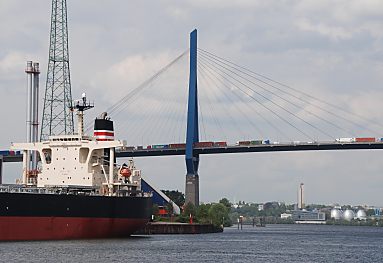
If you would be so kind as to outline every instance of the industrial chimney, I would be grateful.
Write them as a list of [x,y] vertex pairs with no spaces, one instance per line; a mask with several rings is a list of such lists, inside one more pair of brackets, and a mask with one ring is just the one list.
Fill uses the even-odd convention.
[[304,198],[303,200],[304,196],[304,184],[302,183],[300,183],[298,195],[298,207],[299,209],[303,209],[304,207],[304,200],[303,202]]

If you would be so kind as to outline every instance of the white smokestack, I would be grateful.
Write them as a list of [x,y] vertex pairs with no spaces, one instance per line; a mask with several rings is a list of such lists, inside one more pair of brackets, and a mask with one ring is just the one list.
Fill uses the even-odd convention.
[[[40,63],[37,62],[33,63],[33,80],[32,101],[32,117],[31,122],[32,132],[31,136],[32,142],[38,142],[39,138],[38,133],[38,122],[39,92],[39,76],[40,72],[39,68],[39,64]],[[32,170],[37,173],[37,168],[38,158],[37,153],[35,150],[32,154]]]
[[[40,75],[39,67],[39,63],[34,63],[31,61],[27,61],[27,66],[25,70],[27,74],[28,78],[27,92],[28,96],[27,103],[27,142],[31,143],[38,141],[38,112],[39,90],[39,73]],[[34,152],[26,151],[26,174],[37,171],[37,152],[33,151]],[[23,183],[27,183],[24,179]],[[31,155],[32,157],[32,163],[31,160]]]
[[[33,73],[34,71],[33,66],[33,62],[31,61],[27,61],[27,65],[25,71],[27,74],[27,119],[26,123],[27,133],[27,141],[28,143],[32,142],[32,116],[33,108],[32,110],[33,100]],[[30,151],[26,151],[26,165],[25,169],[27,174],[30,169],[30,159],[31,155]],[[26,182],[22,182],[25,183],[26,185]]]

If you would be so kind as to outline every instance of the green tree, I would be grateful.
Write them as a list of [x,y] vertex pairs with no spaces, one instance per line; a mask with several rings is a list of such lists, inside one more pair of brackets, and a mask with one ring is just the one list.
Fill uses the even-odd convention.
[[217,227],[222,225],[224,223],[225,219],[229,219],[229,217],[227,209],[222,203],[217,203],[219,204],[212,204],[209,210],[209,218],[210,218],[213,225],[217,226]]
[[[193,221],[198,222],[198,220],[196,217],[196,207],[190,202],[185,205],[181,215],[179,216],[178,221],[181,222],[185,223],[189,222],[190,218],[190,214],[193,218]],[[195,220],[196,218],[197,220]]]
[[226,207],[228,212],[230,212],[232,204],[230,202],[227,198],[223,198],[218,202],[224,205]]
[[210,204],[202,204],[198,206],[196,213],[196,217],[199,223],[201,223],[205,224],[210,223],[209,212],[209,210],[211,206]]

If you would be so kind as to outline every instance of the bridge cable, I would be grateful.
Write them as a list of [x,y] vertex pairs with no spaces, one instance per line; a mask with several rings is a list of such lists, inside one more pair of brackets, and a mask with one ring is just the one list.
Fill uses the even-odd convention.
[[[177,62],[187,54],[188,54],[188,50],[186,50],[180,55],[157,72],[148,79],[142,83],[114,104],[105,110],[110,116],[112,114],[121,107],[126,107],[126,102],[138,94],[143,90],[148,87],[149,84],[155,80],[170,68]],[[89,122],[85,127],[86,127],[86,131],[90,132],[88,131],[91,129],[93,122]]]
[[[186,130],[186,125],[184,126],[185,128],[183,129],[182,130],[182,125],[186,123],[185,119],[187,118],[186,114],[187,110],[187,103],[184,103],[184,105],[183,109],[182,114],[180,114],[178,119],[177,122],[177,126],[176,130],[178,130],[178,142],[185,142]],[[185,92],[184,97],[187,98],[187,91],[188,91],[185,87]],[[183,134],[181,140],[181,133]]]
[[[140,110],[143,108],[145,109],[144,111],[139,111],[141,116],[149,115],[149,116],[150,117],[146,118],[143,126],[141,123],[142,129],[138,129],[136,126],[133,132],[132,137],[134,138],[135,137],[137,133],[142,133],[142,141],[143,143],[143,138],[152,131],[153,131],[152,127],[158,127],[157,123],[158,124],[161,118],[158,117],[158,113],[162,113],[163,112],[167,109],[169,108],[169,104],[165,103],[158,103],[154,107],[150,107],[151,103],[146,103],[145,105],[146,107],[140,107]],[[165,97],[161,96],[163,94],[161,93],[155,97],[155,100],[158,101],[162,102],[167,101]],[[136,97],[125,107],[133,107],[138,101],[139,103],[138,97]],[[128,125],[132,126],[131,122],[126,122],[125,125],[121,126],[121,130],[125,130],[122,128],[124,128]],[[154,81],[149,84],[149,87],[152,87],[154,85]],[[152,113],[154,112],[156,114],[150,114],[150,115],[148,113]],[[158,133],[155,134],[158,135]]]
[[[363,116],[356,113],[353,113],[345,109],[321,99],[315,97],[309,94],[277,81],[248,69],[228,60],[218,56],[212,53],[202,49],[197,50],[204,52],[205,55],[209,56],[213,59],[217,60],[221,60],[220,62],[225,64],[244,74],[245,74],[259,81],[280,91],[293,97],[332,115],[361,128],[364,130],[367,130],[374,133],[378,133],[377,132],[359,124],[351,120],[339,115],[320,106],[316,104],[308,102],[308,101],[276,86],[271,84],[246,72],[249,72],[255,75],[263,78],[276,84],[284,87],[300,94],[337,109],[354,117],[357,117],[369,123],[375,124],[376,126],[383,127],[383,125],[380,124],[368,119]],[[236,68],[227,64],[228,63],[239,68]]]
[[[233,106],[240,112],[255,129],[261,136],[262,137],[264,136],[263,132],[255,125],[253,121],[240,109],[236,103],[234,103],[232,99],[224,92],[222,92],[227,100],[229,100],[231,105],[235,105]],[[201,68],[198,68],[198,69],[200,73],[199,73],[202,77],[202,78],[206,79],[209,84],[219,89],[219,87],[215,81],[210,75],[205,73]],[[233,123],[235,123],[235,125],[234,125],[236,128],[238,130],[244,135],[243,131],[239,128],[241,126],[237,124],[237,120],[230,114],[230,111],[227,111],[228,114]]]
[[[324,134],[330,138],[334,138],[334,137],[325,131],[319,128],[315,125],[310,123],[304,119],[300,117],[299,116],[288,109],[282,106],[270,99],[265,96],[261,93],[255,90],[248,85],[244,83],[243,82],[243,81],[237,79],[226,72],[222,71],[221,71],[223,74],[229,77],[242,85],[260,96],[274,105],[278,107],[282,110],[288,113],[294,117],[300,120],[308,125],[314,129]],[[207,63],[211,64],[208,60]],[[201,59],[204,57],[200,57]],[[308,137],[312,139],[310,136]],[[213,67],[215,66],[213,65],[212,65]]]
[[[219,58],[214,57],[211,53],[207,54],[203,55],[208,57],[231,68],[256,80],[276,89],[305,103],[311,106],[313,106],[331,115],[344,120],[360,127],[364,130],[369,130],[369,129],[361,125],[341,116],[322,107],[316,104],[310,102],[302,98],[295,95],[267,82],[260,79],[228,64],[232,62],[225,63],[226,60],[222,58],[217,57]],[[351,131],[346,130],[343,128],[333,123],[329,122],[329,124],[348,133]],[[305,111],[321,119],[322,118],[321,117],[301,107]],[[255,83],[245,78],[237,73],[240,76],[248,81],[253,83],[258,86],[261,87],[259,84],[255,84]],[[239,67],[237,64],[231,63]],[[267,89],[265,89],[269,92],[272,92]],[[322,120],[328,122],[327,120],[323,119]],[[220,59],[224,60],[225,61],[221,61]],[[279,98],[283,99],[282,97]],[[299,92],[298,89],[297,92]],[[258,73],[253,73],[256,74]],[[277,96],[276,94],[274,93]]]
[[[226,110],[224,107],[224,110],[226,114],[231,120],[231,122],[230,123],[234,125],[235,129],[239,131],[242,135],[244,137],[246,137],[246,135],[240,127],[242,126],[237,123],[238,122],[238,118],[234,118],[230,112],[230,110]],[[206,90],[211,90],[207,88],[210,87],[212,82],[210,81],[212,80],[208,79],[204,72],[199,68],[198,69],[199,73],[204,80],[206,84]],[[219,97],[214,89],[211,89],[215,100],[217,100],[218,104],[224,102],[220,99],[218,99]],[[218,87],[214,85],[214,87],[218,88]],[[226,137],[226,141],[227,139],[229,137]],[[225,93],[224,95],[226,95]]]
[[[206,93],[208,97],[208,91],[210,91],[211,90],[207,87],[210,87],[210,85],[208,85],[206,76],[200,68],[198,68],[199,76],[201,76],[201,80],[204,80],[204,83],[207,85],[201,85],[203,88],[203,90],[206,90]],[[233,118],[229,111],[227,111],[225,110],[226,113],[232,121],[235,127],[236,125],[236,130],[238,130],[244,135],[243,131],[239,129],[239,127],[236,122],[235,118]],[[213,98],[213,99],[218,101],[219,103],[220,101],[219,99],[219,102],[216,95],[215,97],[215,93],[214,91]],[[224,136],[226,141],[227,141],[228,138],[225,132]]]
[[[206,141],[207,140],[206,137],[207,139],[205,124],[203,110],[202,106],[200,102],[200,100],[197,100],[199,112],[198,115],[199,113],[199,120],[201,120],[202,128],[202,130],[201,130],[201,126],[199,124],[199,131],[200,135],[204,134],[204,137],[202,137],[203,141]],[[201,132],[202,131],[203,131],[203,133]],[[198,79],[197,80],[198,82]]]
[[[176,139],[176,130],[175,130],[178,123],[177,124],[178,116],[179,116],[178,105],[176,101],[174,101],[171,103],[173,106],[173,111],[170,116],[166,119],[168,119],[168,121],[165,126],[165,127],[169,127],[169,130],[168,134],[171,135],[172,139],[174,140],[171,140],[175,143],[177,142]],[[168,125],[169,122],[169,126]],[[166,130],[165,131],[166,133]]]
[[215,123],[217,128],[218,128],[219,131],[220,129],[225,138],[229,138],[226,135],[225,131],[222,126],[219,120],[215,116],[213,113],[214,113],[213,105],[210,100],[209,96],[206,92],[207,105],[209,106],[210,110],[211,111],[207,111],[210,113],[211,120],[212,118],[214,122]]
[[[153,107],[149,106],[151,104],[147,104],[148,106],[144,107],[144,111],[140,111],[140,116],[144,116],[149,115],[149,117],[145,118],[145,122],[142,123],[144,124],[137,125],[143,127],[139,129],[136,125],[133,130],[132,128],[133,127],[132,122],[126,122],[122,125],[119,125],[119,130],[125,130],[129,131],[134,130],[130,137],[132,138],[136,138],[140,133],[141,135],[141,142],[140,144],[144,142],[144,138],[145,134],[149,131],[151,131],[151,125],[154,123],[151,121],[157,119],[155,115],[153,114],[148,115],[150,114],[148,113],[157,112],[162,112],[162,110],[166,105],[159,103]],[[137,101],[138,100],[134,100],[133,102],[128,105],[128,107],[133,107]],[[154,84],[149,84],[152,85]]]
[[[154,123],[152,123],[152,127],[155,127],[155,132],[153,129],[154,134],[153,138],[157,138],[159,139],[155,141],[159,143],[164,136],[164,134],[160,133],[163,131],[166,135],[166,133],[169,134],[169,131],[165,131],[165,127],[169,127],[168,124],[171,120],[174,112],[176,112],[175,110],[171,111],[170,110],[170,114],[168,114],[169,110],[172,109],[172,103],[166,98],[160,101],[165,105],[164,109],[165,109],[163,114],[160,113],[162,112],[156,112],[159,113],[156,118]],[[165,117],[165,121],[163,120]],[[162,141],[166,141],[166,138],[165,140]],[[163,117],[160,116],[163,115]]]
[[151,82],[159,78],[163,73],[167,71],[177,62],[187,54],[188,54],[188,50],[186,50],[180,55],[157,72],[148,79],[141,84],[136,88],[130,92],[116,103],[106,110],[109,112],[113,113],[119,106],[124,104],[132,97],[137,93],[143,89]]
[[[245,102],[243,98],[236,93],[224,82],[220,79],[216,77],[215,77],[218,81],[222,83],[222,86],[227,88],[230,91],[245,105],[255,111],[256,114],[262,119],[270,126],[282,134],[282,135],[291,140],[291,138],[279,128],[276,126],[266,118],[254,108],[252,104],[249,104]],[[205,66],[204,63],[200,63],[199,65],[208,72],[209,75],[214,76],[210,69]],[[214,81],[216,86],[219,87],[219,83],[218,85],[216,81]],[[245,115],[248,120],[252,121]],[[246,94],[245,94],[245,95],[249,96]]]
[[[290,122],[286,120],[286,119],[282,117],[276,112],[267,106],[265,105],[252,95],[248,93],[241,88],[235,84],[229,79],[220,73],[215,72],[228,82],[239,90],[246,95],[251,98],[255,101],[260,105],[265,108],[276,116],[284,122],[295,129],[306,137],[312,140],[313,140],[313,138]],[[268,99],[269,98],[264,97],[266,100],[271,102],[274,104],[276,104]],[[212,68],[210,66],[206,65],[204,65],[210,68]],[[278,106],[283,109],[284,108],[279,105]],[[212,69],[213,71],[215,70],[213,69]]]
[[[265,88],[257,83],[254,82],[231,70],[228,68],[219,64],[214,61],[211,60],[212,62],[226,70],[243,79],[251,83],[269,93],[270,93],[293,106],[304,111],[321,120],[333,126],[334,127],[339,129],[347,133],[350,133],[347,130],[334,123],[333,123],[314,113],[310,111],[299,105],[298,105],[291,101],[287,99],[272,91]],[[202,56],[207,59],[204,54],[199,54]]]

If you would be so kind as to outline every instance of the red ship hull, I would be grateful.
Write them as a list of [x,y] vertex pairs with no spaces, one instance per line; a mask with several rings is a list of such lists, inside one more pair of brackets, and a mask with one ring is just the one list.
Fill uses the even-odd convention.
[[80,218],[58,217],[0,217],[0,240],[7,241],[34,240],[52,240],[75,239],[111,238],[126,237],[135,232],[136,230],[144,227],[148,220],[144,219],[105,218]]
[[149,221],[151,216],[152,202],[150,197],[121,197],[91,196],[64,194],[45,194],[23,193],[0,193],[0,241],[33,240],[83,239],[102,238],[110,238],[127,237],[143,227]]

